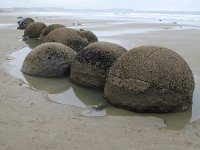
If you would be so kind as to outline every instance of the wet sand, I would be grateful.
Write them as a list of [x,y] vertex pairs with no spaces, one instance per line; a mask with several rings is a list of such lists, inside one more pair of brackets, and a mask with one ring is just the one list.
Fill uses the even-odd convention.
[[[199,142],[200,138],[200,119],[180,130],[172,130],[168,129],[163,120],[155,117],[127,116],[114,116],[108,115],[105,117],[84,117],[80,115],[80,108],[75,107],[68,105],[57,104],[48,100],[47,92],[43,91],[36,91],[22,86],[22,81],[10,75],[2,64],[10,59],[9,54],[22,48],[28,46],[23,42],[18,40],[18,36],[23,34],[23,32],[10,28],[0,28],[0,76],[0,124],[0,149],[4,150],[8,149],[15,150],[32,149],[30,150],[57,149],[59,150],[64,149],[112,149],[146,149],[150,150],[171,149],[177,150],[180,149],[200,150],[200,146]],[[182,56],[189,64],[195,76],[196,84],[199,84],[200,66],[199,60],[200,50],[199,51],[200,43],[198,40],[200,36],[200,30],[164,30],[158,31],[153,31],[145,33],[113,35],[112,38],[106,37],[99,37],[103,40],[110,39],[114,41],[120,41],[122,45],[129,49],[136,46],[143,45],[147,45],[151,44],[165,46],[174,50]],[[8,22],[13,24],[17,21],[13,18]],[[159,29],[163,29],[162,25],[157,25]],[[141,26],[149,26],[144,24]],[[133,29],[135,25],[131,25]],[[66,24],[69,21],[65,20]]]

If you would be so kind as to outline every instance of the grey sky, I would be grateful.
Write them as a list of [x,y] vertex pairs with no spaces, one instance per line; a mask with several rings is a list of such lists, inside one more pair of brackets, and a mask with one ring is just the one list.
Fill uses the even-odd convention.
[[58,7],[74,9],[111,9],[120,8],[124,9],[143,10],[165,10],[174,11],[172,10],[179,11],[200,11],[200,0],[0,0],[0,7]]

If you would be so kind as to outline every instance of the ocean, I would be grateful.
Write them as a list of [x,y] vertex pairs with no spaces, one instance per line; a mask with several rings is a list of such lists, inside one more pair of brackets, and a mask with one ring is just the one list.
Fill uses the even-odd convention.
[[[132,22],[145,23],[158,23],[156,22],[165,23],[176,23],[186,25],[195,26],[199,27],[200,25],[200,12],[195,12],[189,11],[191,12],[177,11],[143,11],[123,10],[69,10],[67,11],[48,11],[44,12],[34,11],[27,12],[27,15],[33,15],[31,14],[37,15],[35,14],[42,16],[61,16],[76,17],[82,19],[86,19],[107,20],[111,20],[121,22],[127,22],[134,23]],[[20,15],[20,13],[24,14],[24,12],[19,12]]]

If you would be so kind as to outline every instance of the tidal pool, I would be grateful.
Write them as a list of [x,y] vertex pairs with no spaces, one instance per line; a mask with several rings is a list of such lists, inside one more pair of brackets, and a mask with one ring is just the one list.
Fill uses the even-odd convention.
[[[176,113],[163,114],[139,113],[135,113],[114,107],[108,103],[104,98],[103,94],[103,90],[94,90],[81,87],[74,84],[70,81],[69,77],[63,78],[42,78],[34,77],[26,75],[21,72],[21,68],[24,60],[26,56],[31,50],[31,48],[35,47],[37,42],[33,41],[35,45],[30,47],[26,47],[19,50],[11,54],[12,59],[7,63],[8,72],[12,75],[24,81],[24,86],[28,87],[32,89],[43,90],[47,91],[49,100],[57,103],[75,106],[81,108],[82,112],[80,111],[81,115],[90,117],[95,115],[96,117],[101,116],[111,115],[120,116],[152,116],[162,118],[166,124],[170,129],[181,129],[186,125],[200,118],[200,77],[194,74],[196,85],[193,97],[193,104],[192,109],[186,112]],[[92,109],[97,107],[100,103],[106,106],[104,109]],[[9,63],[9,68],[8,66]]]

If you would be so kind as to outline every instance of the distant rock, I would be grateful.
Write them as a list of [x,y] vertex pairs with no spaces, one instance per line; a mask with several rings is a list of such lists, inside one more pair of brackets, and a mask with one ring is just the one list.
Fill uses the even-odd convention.
[[86,31],[82,29],[79,30],[81,31],[79,31],[83,37],[84,38],[86,38],[87,39],[89,43],[98,42],[98,38],[97,37],[94,33],[90,31]]
[[34,22],[35,21],[31,18],[27,18],[23,19],[23,17],[19,17],[17,18],[22,20],[18,21],[19,26],[18,27],[17,29],[24,30],[29,24]]
[[52,31],[56,29],[66,27],[64,25],[58,24],[52,24],[43,29],[41,33],[39,39],[41,43],[45,37]]
[[169,49],[161,47],[151,46],[143,46],[132,49],[115,61],[110,69],[106,82],[104,90],[104,94],[106,99],[112,104],[119,107],[136,112],[164,113],[184,111],[188,110],[192,104],[192,99],[194,87],[194,82],[193,75],[188,65],[183,58],[173,51]]
[[60,43],[55,43],[49,42],[51,43],[45,43],[38,46],[33,49],[26,57],[23,64],[22,68],[22,72],[29,75],[33,76],[42,77],[64,77],[69,75],[71,65],[75,56],[75,51],[68,47]]
[[24,36],[28,36],[30,38],[39,38],[40,35],[42,31],[46,26],[44,23],[40,22],[35,22],[30,24],[26,27],[26,28],[24,32]]
[[82,50],[78,52],[76,56],[73,64],[71,68],[70,79],[75,83],[82,86],[96,88],[100,88],[104,87],[105,82],[107,75],[107,73],[110,67],[117,58],[126,52],[126,49],[116,44],[105,42],[96,42],[89,45]]
[[79,51],[85,47],[89,44],[88,40],[81,35],[79,31],[73,29],[67,28],[59,28],[57,29],[56,29],[51,32],[43,39],[43,43],[52,42],[62,43],[63,44],[72,48],[73,50],[78,51]]

